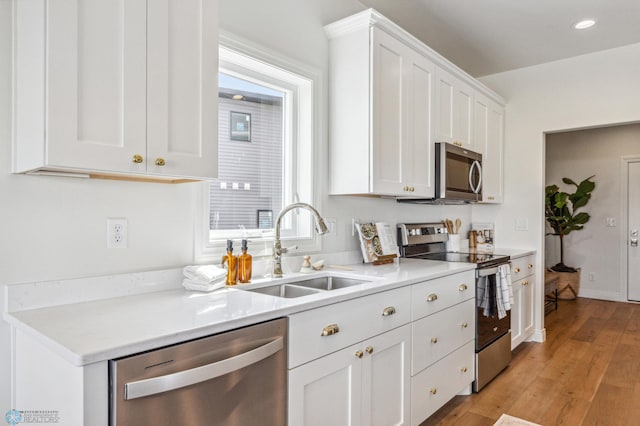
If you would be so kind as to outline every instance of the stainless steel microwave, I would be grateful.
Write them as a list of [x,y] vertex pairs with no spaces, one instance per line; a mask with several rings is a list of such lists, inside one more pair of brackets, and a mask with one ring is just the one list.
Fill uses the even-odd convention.
[[441,142],[436,143],[435,185],[435,198],[445,202],[449,201],[458,202],[475,202],[482,201],[482,154],[449,143]]

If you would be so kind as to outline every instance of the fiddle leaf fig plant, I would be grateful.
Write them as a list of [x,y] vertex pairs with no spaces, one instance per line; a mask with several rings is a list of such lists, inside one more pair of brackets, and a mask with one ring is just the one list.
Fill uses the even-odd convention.
[[560,239],[560,262],[551,268],[556,271],[563,272],[575,272],[576,268],[564,265],[564,237],[574,231],[582,230],[591,217],[587,212],[578,212],[578,210],[586,205],[590,200],[592,191],[595,189],[595,184],[591,179],[595,177],[594,175],[578,183],[569,178],[562,178],[563,184],[575,186],[575,190],[571,193],[561,191],[557,185],[550,185],[545,188],[545,217],[553,232],[546,233],[549,235],[557,235]]

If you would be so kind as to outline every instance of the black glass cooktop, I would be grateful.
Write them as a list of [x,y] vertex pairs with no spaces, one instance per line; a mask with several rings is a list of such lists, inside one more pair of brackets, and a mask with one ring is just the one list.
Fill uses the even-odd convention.
[[509,256],[489,253],[472,253],[450,252],[435,252],[437,253],[422,254],[412,257],[423,259],[456,262],[476,263],[480,266],[490,266],[505,263],[509,261]]

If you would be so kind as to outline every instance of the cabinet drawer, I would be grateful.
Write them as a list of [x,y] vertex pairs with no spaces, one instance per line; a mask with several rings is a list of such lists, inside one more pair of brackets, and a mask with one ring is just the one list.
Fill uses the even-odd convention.
[[475,297],[475,271],[468,271],[416,284],[412,286],[412,321],[442,310],[459,303]]
[[396,289],[295,314],[289,317],[289,369],[309,361],[410,322],[410,301],[411,293],[410,286]]
[[411,426],[417,426],[450,400],[454,396],[462,391],[473,382],[475,376],[474,369],[474,342],[471,341],[445,358],[420,373],[411,379]]
[[412,376],[466,343],[473,340],[475,336],[475,299],[471,299],[464,302],[412,323],[412,340],[413,344],[412,359]]
[[515,281],[533,274],[535,271],[535,255],[530,255],[510,260],[512,264],[511,269],[511,273],[512,281]]

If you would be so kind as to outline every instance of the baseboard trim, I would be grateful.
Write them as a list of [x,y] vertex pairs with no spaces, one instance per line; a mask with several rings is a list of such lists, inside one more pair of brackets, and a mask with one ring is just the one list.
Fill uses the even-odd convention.
[[578,297],[603,300],[611,301],[626,302],[627,300],[626,296],[621,295],[619,292],[611,292],[607,291],[593,290],[581,288],[579,292]]

